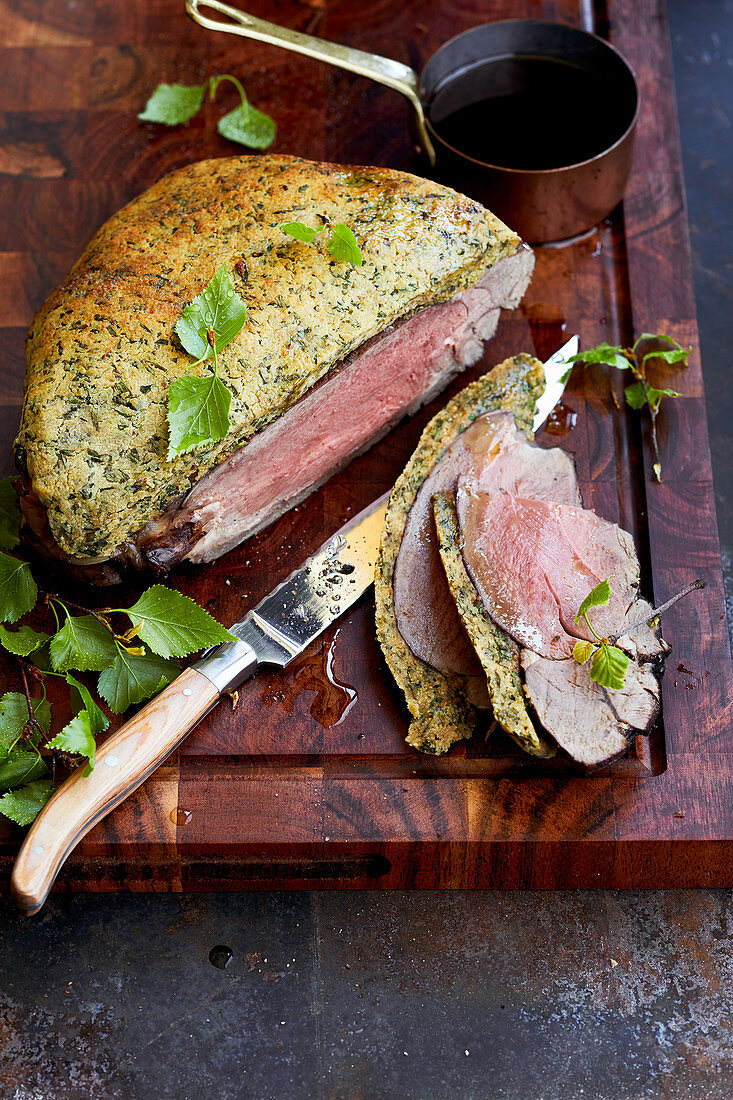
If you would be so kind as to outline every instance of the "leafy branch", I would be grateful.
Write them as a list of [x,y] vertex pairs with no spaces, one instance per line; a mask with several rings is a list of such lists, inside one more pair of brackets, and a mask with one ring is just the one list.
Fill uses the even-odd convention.
[[588,617],[588,612],[594,607],[607,605],[611,595],[610,582],[606,579],[594,588],[583,600],[574,621],[577,626],[582,618],[597,642],[583,640],[576,642],[573,651],[573,658],[581,665],[591,660],[590,678],[604,686],[619,689],[623,687],[628,667],[630,662],[628,656],[614,645],[609,640],[598,635]]
[[608,605],[612,591],[607,578],[590,591],[581,604],[574,622],[578,626],[582,618],[596,641],[580,640],[575,643],[572,656],[581,665],[591,660],[590,678],[605,687],[619,690],[623,687],[630,662],[629,657],[615,645],[618,640],[653,622],[680,600],[695,590],[703,589],[706,585],[704,581],[697,579],[659,606],[629,625],[625,625],[618,633],[605,637],[599,636],[588,617],[588,612],[594,607]]
[[[121,713],[157,693],[179,674],[179,658],[231,639],[232,635],[191,599],[159,583],[145,590],[131,607],[88,608],[54,592],[40,593],[29,564],[0,550],[0,646],[15,658],[19,668],[23,692],[7,691],[0,697],[0,812],[21,825],[30,824],[50,796],[53,785],[44,756],[71,762],[79,758],[86,760],[85,775],[94,768],[96,737],[108,727],[110,719],[77,674],[98,673],[97,692],[112,713]],[[51,710],[45,690],[48,677],[64,682],[69,689],[73,717],[51,737]],[[39,630],[25,623],[8,628],[32,611],[48,620],[48,630]],[[17,543],[17,530],[6,529],[0,519],[1,544]],[[0,502],[9,499],[10,478],[0,483]],[[40,685],[41,697],[34,697],[30,683]]]
[[[680,363],[684,366],[692,348],[684,348],[672,338],[663,334],[642,333],[630,349],[602,343],[593,348],[570,357],[568,363],[581,362],[588,364],[604,364],[623,370],[630,370],[636,381],[625,388],[626,401],[631,408],[638,410],[646,406],[649,410],[651,425],[651,435],[655,461],[653,468],[657,481],[661,483],[661,464],[657,433],[657,418],[663,397],[676,398],[681,394],[671,389],[656,388],[649,383],[647,375],[647,364],[653,360],[661,360],[670,365]],[[656,345],[654,350],[644,351],[642,345],[648,346],[651,341]],[[658,344],[668,345],[659,349]]]
[[226,139],[251,148],[266,149],[272,144],[276,135],[276,125],[271,117],[253,107],[247,97],[241,82],[231,74],[213,75],[202,85],[161,84],[155,89],[138,118],[143,121],[175,126],[189,122],[201,109],[207,94],[213,101],[222,82],[228,81],[234,85],[240,95],[240,104],[217,121],[217,132]]

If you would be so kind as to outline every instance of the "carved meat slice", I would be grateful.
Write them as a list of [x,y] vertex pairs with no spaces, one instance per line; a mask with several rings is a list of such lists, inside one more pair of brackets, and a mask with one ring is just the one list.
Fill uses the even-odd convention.
[[[512,413],[519,428],[530,435],[536,402],[545,387],[542,364],[524,353],[505,361],[461,391],[426,426],[416,448],[390,494],[375,580],[376,621],[377,635],[387,663],[413,717],[406,742],[424,752],[442,755],[456,741],[471,735],[476,715],[466,697],[467,677],[449,670],[440,671],[415,655],[398,628],[395,603],[394,573],[408,518],[423,484],[445,452],[476,419],[487,413],[503,409]],[[431,594],[407,591],[409,599],[426,600]]]
[[612,595],[608,605],[592,609],[593,625],[598,635],[612,634],[624,620],[635,597],[639,579],[639,566],[631,536],[620,528],[583,509],[550,501],[529,500],[506,492],[477,488],[475,484],[459,482],[457,505],[467,568],[492,619],[521,644],[544,657],[558,659],[570,657],[577,638],[594,639],[584,622],[577,626],[573,621],[583,600],[602,580],[609,579]]
[[520,672],[520,650],[518,645],[491,620],[466,570],[461,553],[454,494],[440,491],[433,498],[432,503],[441,559],[448,585],[467,635],[479,659],[484,672],[494,718],[510,737],[531,755],[542,758],[553,757],[556,747],[536,729],[527,710]]
[[573,660],[551,660],[525,649],[522,653],[526,692],[542,725],[569,754],[576,761],[589,766],[597,766],[625,753],[634,732],[648,732],[659,711],[659,683],[650,667],[630,663],[623,688],[618,690],[603,687],[590,679],[589,664],[581,665]]
[[[436,669],[470,676],[474,693],[477,684],[484,685],[484,677],[474,651],[463,628],[447,583],[439,552],[432,512],[431,498],[439,491],[454,491],[459,481],[481,489],[496,489],[542,500],[551,500],[580,505],[580,497],[572,458],[559,449],[543,449],[532,443],[518,429],[513,415],[505,410],[481,415],[446,449],[421,486],[408,516],[394,572],[394,600],[399,631],[415,655]],[[474,694],[473,701],[481,706],[481,695]]]

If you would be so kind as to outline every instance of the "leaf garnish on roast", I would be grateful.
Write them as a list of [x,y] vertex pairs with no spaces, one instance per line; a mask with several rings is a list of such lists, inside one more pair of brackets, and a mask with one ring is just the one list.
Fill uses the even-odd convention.
[[352,229],[345,223],[332,224],[324,218],[324,224],[317,229],[300,222],[283,223],[280,227],[284,233],[299,241],[306,243],[312,243],[319,234],[324,232],[328,234],[327,247],[329,254],[339,261],[348,263],[358,267],[363,265],[363,256]]
[[605,687],[618,690],[623,687],[630,662],[628,656],[606,639],[599,637],[588,616],[588,612],[594,607],[606,606],[609,602],[612,592],[608,579],[604,579],[588,593],[582,602],[574,621],[576,625],[583,619],[597,642],[583,641],[577,642],[573,649],[573,657],[581,665],[591,660],[590,678]]
[[580,665],[585,664],[592,658],[589,677],[600,684],[617,690],[623,687],[630,661],[626,654],[615,645],[619,638],[631,635],[640,628],[655,623],[664,612],[693,591],[702,589],[706,586],[704,581],[697,579],[659,606],[651,610],[632,623],[626,623],[616,634],[600,639],[588,617],[588,612],[594,607],[607,605],[611,596],[611,589],[607,579],[601,582],[584,598],[574,622],[578,625],[583,618],[597,642],[579,640],[573,648],[573,657]]
[[222,265],[197,297],[185,307],[183,314],[175,326],[175,331],[186,351],[196,358],[195,367],[213,357],[214,371],[201,376],[186,373],[171,384],[168,395],[169,459],[225,438],[230,425],[231,392],[218,376],[218,357],[241,331],[247,316],[247,307],[237,293],[226,265]]

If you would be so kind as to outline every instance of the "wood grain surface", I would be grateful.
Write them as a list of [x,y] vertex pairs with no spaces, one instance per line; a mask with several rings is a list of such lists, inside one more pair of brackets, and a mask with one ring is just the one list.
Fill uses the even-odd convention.
[[[404,746],[406,715],[373,638],[373,601],[367,596],[287,673],[262,673],[244,687],[235,710],[226,700],[137,792],[87,835],[62,872],[59,888],[86,890],[167,890],[292,887],[641,887],[733,885],[733,724],[730,662],[667,33],[662,0],[516,0],[338,4],[329,0],[248,0],[252,14],[405,62],[419,69],[443,40],[487,20],[525,16],[560,20],[596,30],[624,52],[640,80],[642,101],[632,174],[624,203],[596,230],[564,247],[538,247],[536,274],[520,310],[504,316],[482,362],[440,397],[262,534],[208,567],[181,571],[169,580],[228,624],[243,614],[343,522],[393,484],[428,418],[462,385],[511,353],[528,350],[544,358],[574,331],[586,347],[602,340],[627,343],[641,330],[667,332],[694,348],[686,372],[659,371],[656,378],[684,395],[664,408],[660,425],[664,485],[653,484],[647,434],[623,403],[623,379],[601,367],[575,371],[566,397],[578,420],[568,435],[539,437],[574,454],[586,505],[631,530],[639,548],[645,593],[659,603],[697,575],[709,585],[665,616],[664,632],[673,649],[663,683],[662,720],[627,759],[588,775],[565,758],[535,763],[497,733],[459,746],[440,759],[423,757]],[[4,107],[0,130],[0,343],[2,474],[8,473],[22,392],[25,332],[36,310],[104,219],[166,172],[195,160],[237,151],[215,133],[215,119],[235,101],[210,105],[186,127],[170,130],[138,122],[136,115],[158,81],[200,83],[209,73],[232,72],[241,77],[254,104],[275,116],[279,132],[273,151],[345,163],[371,163],[424,172],[409,141],[407,105],[398,94],[316,62],[202,30],[185,17],[181,0],[100,0],[94,6],[18,0],[0,4],[0,78]],[[8,873],[21,832],[1,825],[0,860]],[[18,689],[9,663],[1,668],[9,687]]]

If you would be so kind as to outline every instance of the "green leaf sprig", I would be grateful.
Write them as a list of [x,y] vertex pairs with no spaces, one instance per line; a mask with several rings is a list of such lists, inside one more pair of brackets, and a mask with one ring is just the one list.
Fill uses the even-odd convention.
[[592,589],[582,602],[575,620],[576,626],[583,619],[597,642],[578,641],[573,648],[573,657],[581,665],[592,659],[590,670],[590,678],[603,686],[618,689],[623,687],[627,670],[630,662],[628,656],[615,646],[611,644],[609,640],[598,635],[588,617],[588,612],[594,607],[607,605],[611,595],[611,587],[607,578]]
[[199,112],[207,94],[213,101],[222,82],[229,81],[236,87],[240,97],[240,104],[218,120],[217,131],[224,138],[250,148],[267,149],[276,137],[276,124],[271,117],[252,106],[247,97],[241,82],[231,74],[213,75],[205,84],[191,86],[176,84],[161,84],[155,89],[138,118],[143,121],[175,126],[187,123]]
[[651,623],[680,600],[695,590],[703,589],[707,583],[699,579],[692,582],[664,603],[636,621],[626,626],[617,634],[602,638],[596,632],[588,617],[588,612],[594,607],[608,605],[612,591],[607,578],[591,590],[581,604],[574,621],[576,625],[583,619],[596,641],[580,640],[575,643],[572,656],[581,665],[592,659],[590,670],[590,678],[605,687],[618,690],[623,687],[630,662],[629,657],[615,645],[619,638],[630,634],[642,627]]
[[196,359],[192,369],[213,357],[213,371],[200,376],[188,373],[175,380],[169,388],[167,417],[169,426],[168,458],[209,445],[226,436],[230,423],[231,392],[218,376],[218,357],[242,329],[247,317],[246,305],[238,295],[226,265],[222,265],[197,297],[184,308],[183,314],[174,328],[185,350]]
[[568,363],[581,362],[588,364],[604,364],[623,370],[630,370],[636,381],[625,388],[626,401],[630,407],[637,410],[648,406],[651,424],[651,434],[655,461],[653,467],[657,481],[661,483],[661,467],[656,422],[663,397],[676,398],[681,395],[674,390],[657,388],[650,384],[647,377],[647,364],[653,360],[661,360],[669,364],[685,364],[691,348],[684,349],[674,338],[661,334],[642,333],[630,349],[602,343],[593,348],[570,357]]
[[330,255],[340,262],[346,262],[356,266],[361,266],[363,262],[362,254],[353,232],[349,226],[343,223],[332,224],[323,216],[323,225],[319,228],[310,227],[300,222],[291,222],[282,224],[280,228],[288,235],[299,241],[306,243],[313,243],[316,237],[324,231],[328,233],[327,247]]
[[[86,760],[85,776],[95,767],[96,737],[108,727],[109,719],[89,689],[75,674],[98,673],[97,692],[112,713],[120,713],[160,691],[180,673],[179,658],[231,639],[232,635],[193,600],[159,583],[147,589],[130,608],[88,609],[52,592],[41,596],[29,564],[0,550],[0,646],[17,660],[24,692],[6,691],[0,698],[0,813],[21,825],[29,825],[51,795],[52,783],[44,755],[62,753],[63,757]],[[51,710],[46,694],[46,677],[64,681],[69,688],[73,717],[51,738]],[[48,632],[23,623],[8,627],[36,607],[50,619]],[[8,479],[0,484],[0,502],[8,500]],[[29,680],[41,685],[41,697],[32,697]]]

